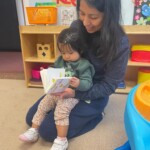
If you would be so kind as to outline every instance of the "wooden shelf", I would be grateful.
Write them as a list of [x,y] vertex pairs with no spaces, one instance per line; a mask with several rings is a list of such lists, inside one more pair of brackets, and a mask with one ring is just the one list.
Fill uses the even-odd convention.
[[[57,49],[57,37],[60,32],[68,26],[59,26],[39,25],[34,25],[32,26],[21,26],[19,27],[20,31],[20,35],[22,52],[24,68],[25,76],[26,83],[27,87],[42,87],[42,85],[31,84],[30,81],[31,76],[32,78],[31,72],[32,68],[38,64],[36,63],[48,63],[53,64],[56,58],[59,54],[59,52]],[[150,26],[148,25],[143,26],[137,25],[127,25],[123,27],[128,36],[131,47],[134,44],[150,44]],[[116,93],[129,93],[132,88],[136,85],[138,70],[139,67],[150,67],[150,63],[138,62],[134,62],[129,59],[126,73],[125,78],[126,88],[124,89],[118,89],[117,88]],[[36,44],[40,42],[47,43],[49,42],[54,44],[54,58],[49,60],[37,58]]]
[[129,93],[131,89],[135,86],[136,86],[137,83],[133,81],[125,81],[126,87],[125,89],[116,89],[115,93],[121,93],[125,94]]
[[148,25],[127,25],[123,26],[124,29],[127,34],[135,34],[133,35],[142,34],[150,34],[150,26]]
[[[60,32],[65,28],[68,26],[55,26],[35,25],[33,26],[21,26],[19,27],[20,31],[20,35],[22,52],[24,69],[26,83],[27,87],[43,87],[42,85],[38,85],[30,82],[30,80],[32,77],[32,69],[42,63],[51,64],[52,66],[55,60],[58,56],[59,55],[59,51],[57,49],[57,37]],[[41,45],[45,44],[49,44],[50,45],[50,49],[48,50],[53,51],[49,53],[52,54],[52,52],[54,56],[50,59],[51,56],[50,56],[43,58],[38,57],[37,44],[41,44]],[[45,53],[44,54],[48,55],[44,49],[41,51]]]
[[[69,26],[50,26],[42,25],[44,26],[40,25],[34,25],[32,26],[20,26],[19,29],[20,27],[20,32],[23,34],[50,34],[48,33],[55,34],[59,34],[60,32],[61,31],[67,27]],[[127,34],[150,34],[150,26],[148,25],[144,26],[143,24],[143,26],[137,25],[126,25],[122,27],[124,28],[124,29]]]
[[150,63],[144,62],[139,62],[131,61],[131,59],[129,59],[128,62],[128,66],[132,66],[143,67],[150,67]]
[[43,85],[40,85],[28,83],[29,84],[26,86],[31,87],[43,88]]
[[32,56],[34,57],[29,57],[25,59],[25,62],[36,62],[49,63],[54,63],[55,59],[56,58],[50,59],[42,59]]
[[44,26],[40,25],[36,25],[32,26],[20,26],[20,33],[23,34],[59,34],[62,30],[66,28],[68,26],[50,26],[42,25]]

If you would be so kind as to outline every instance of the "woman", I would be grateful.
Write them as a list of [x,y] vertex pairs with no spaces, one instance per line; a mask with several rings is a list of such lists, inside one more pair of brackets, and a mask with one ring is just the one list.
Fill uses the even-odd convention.
[[[95,74],[93,78],[93,85],[91,89],[85,92],[82,92],[68,88],[65,92],[58,94],[62,98],[74,97],[80,100],[76,106],[71,112],[69,120],[70,124],[67,137],[69,139],[78,136],[87,132],[93,129],[102,119],[104,110],[108,102],[109,96],[114,92],[118,85],[124,78],[129,52],[129,43],[128,39],[119,23],[120,15],[120,0],[77,0],[77,11],[79,18],[79,20],[74,21],[71,26],[79,29],[85,41],[88,45],[88,48],[84,49],[84,53],[83,57],[89,60],[93,65],[95,69]],[[39,128],[39,133],[41,137],[48,141],[52,141],[57,137],[56,129],[54,121],[54,111],[50,111],[44,120]],[[27,124],[31,126],[32,122],[31,121],[37,109],[39,103],[44,96],[43,96],[30,108],[27,114],[26,118]],[[90,100],[89,103],[84,101]]]

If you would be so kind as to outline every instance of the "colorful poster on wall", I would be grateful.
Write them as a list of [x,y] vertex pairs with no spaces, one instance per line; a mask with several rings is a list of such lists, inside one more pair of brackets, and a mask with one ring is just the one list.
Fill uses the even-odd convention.
[[76,10],[76,8],[74,7],[69,7],[61,6],[60,8],[59,6],[60,12],[59,21],[59,25],[65,25],[69,26],[72,22],[73,20],[77,19]]
[[133,24],[140,25],[148,25],[146,24],[150,25],[150,0],[135,0],[135,7],[134,11]]
[[51,1],[56,2],[57,6],[76,6],[76,0],[53,0]]
[[65,25],[69,26],[72,22],[73,20],[77,19],[76,6],[76,0],[51,0],[56,3],[58,10],[58,25]]

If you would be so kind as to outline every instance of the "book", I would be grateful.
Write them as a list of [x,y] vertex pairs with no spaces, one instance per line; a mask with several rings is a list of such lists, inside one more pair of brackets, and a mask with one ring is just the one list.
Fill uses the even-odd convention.
[[53,78],[53,84],[48,87],[47,93],[55,93],[62,92],[69,86],[71,77],[61,77],[59,78]]
[[49,69],[44,69],[40,71],[41,78],[44,89],[44,91],[46,94],[62,92],[69,86],[70,81],[71,77],[65,77],[65,69],[63,68],[47,68]]

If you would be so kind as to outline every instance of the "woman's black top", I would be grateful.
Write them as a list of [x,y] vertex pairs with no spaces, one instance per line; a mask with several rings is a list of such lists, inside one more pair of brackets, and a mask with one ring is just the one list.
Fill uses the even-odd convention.
[[[99,40],[99,34],[101,33],[95,32],[97,33],[88,34],[88,42],[86,43],[88,46],[88,47],[85,51],[84,57],[90,61],[93,65],[95,69],[95,74],[93,78],[93,87],[89,90],[85,92],[76,91],[75,97],[79,99],[80,100],[96,100],[100,99],[104,97],[108,97],[110,94],[114,93],[119,83],[124,80],[128,59],[129,53],[130,52],[129,41],[127,35],[124,35],[120,36],[120,42],[118,50],[115,56],[109,65],[106,68],[106,63],[104,59],[97,58],[97,57],[95,54],[95,49],[99,47],[99,46],[94,44],[99,43],[95,41],[98,40]],[[71,27],[75,27],[76,28],[80,27],[81,21],[77,20],[71,24]]]

